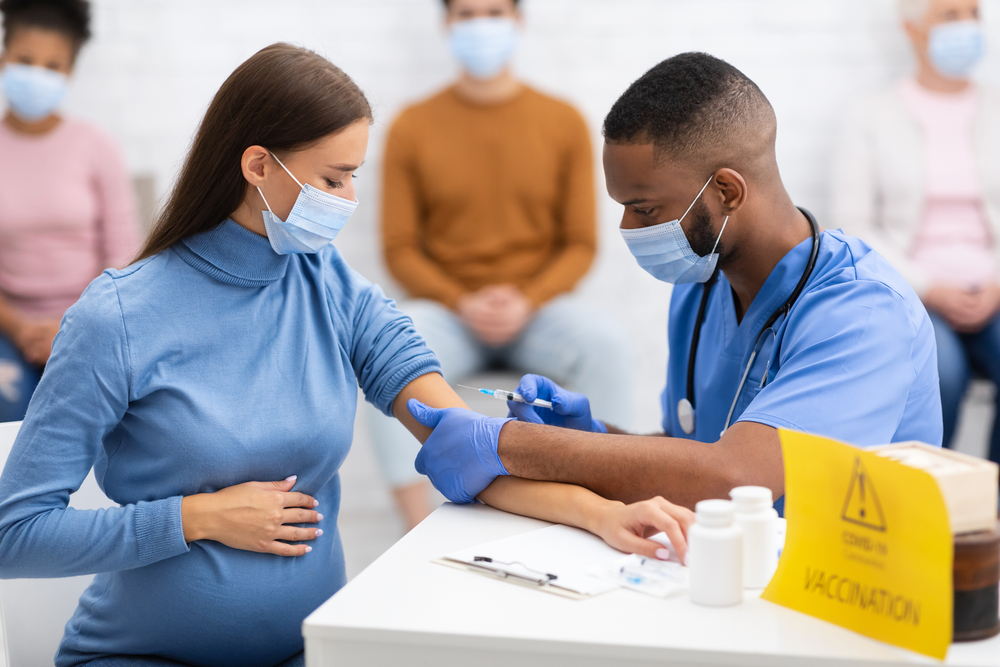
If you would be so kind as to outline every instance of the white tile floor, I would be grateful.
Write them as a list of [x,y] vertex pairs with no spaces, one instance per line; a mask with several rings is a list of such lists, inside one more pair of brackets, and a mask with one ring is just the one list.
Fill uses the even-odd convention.
[[[402,525],[394,510],[389,490],[379,472],[371,446],[365,421],[359,417],[356,422],[354,445],[342,469],[343,499],[339,523],[344,544],[348,577],[352,578],[377,558],[403,535]],[[992,397],[993,388],[987,383],[976,383],[965,404],[959,428],[957,449],[973,455],[983,456],[993,416]],[[505,414],[504,404],[485,397],[464,397],[473,409],[497,416]],[[474,379],[480,386],[512,388],[516,385],[516,377],[491,375]],[[0,667],[7,667],[3,652],[0,650]]]

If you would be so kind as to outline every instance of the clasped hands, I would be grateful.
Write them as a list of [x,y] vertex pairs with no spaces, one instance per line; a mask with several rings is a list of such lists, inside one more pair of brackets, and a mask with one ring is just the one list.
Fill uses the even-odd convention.
[[993,283],[977,289],[971,290],[944,285],[937,285],[930,288],[922,298],[927,308],[936,312],[943,317],[952,329],[961,333],[975,333],[983,329],[986,325],[1000,310],[1000,286]]
[[533,311],[533,303],[514,285],[503,284],[486,286],[477,291],[461,296],[456,305],[456,310],[463,322],[482,343],[493,347],[499,347],[514,341],[531,319]]
[[34,321],[22,321],[18,326],[12,337],[14,343],[27,361],[37,366],[45,366],[51,353],[53,340],[59,329],[60,321],[56,320]]

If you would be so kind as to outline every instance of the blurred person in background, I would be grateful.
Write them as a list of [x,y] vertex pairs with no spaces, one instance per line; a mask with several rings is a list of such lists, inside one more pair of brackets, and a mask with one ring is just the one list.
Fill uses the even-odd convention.
[[[942,404],[945,446],[950,446],[956,427],[961,401],[974,371],[1000,382],[1000,290],[998,268],[1000,252],[1000,91],[973,82],[970,76],[984,49],[978,0],[900,0],[901,19],[917,58],[917,71],[854,109],[848,117],[834,159],[832,199],[835,226],[862,238],[889,260],[908,280],[928,310],[935,328]],[[1000,462],[1000,433],[995,423],[990,443],[989,459]]]
[[[605,313],[567,296],[590,267],[596,248],[594,160],[586,122],[572,106],[537,91],[515,78],[508,64],[516,48],[522,23],[517,0],[445,0],[449,47],[463,70],[458,81],[426,100],[404,110],[391,127],[385,154],[382,229],[385,255],[389,269],[414,300],[400,305],[440,359],[445,377],[452,383],[492,366],[548,375],[591,397],[595,416],[621,427],[630,422],[631,387],[629,342],[622,328]],[[369,422],[379,462],[409,529],[429,514],[428,483],[413,468],[419,445],[398,423],[370,410]]]
[[7,108],[0,127],[0,228],[0,421],[21,420],[49,356],[63,313],[104,268],[124,266],[139,244],[129,179],[119,148],[107,134],[88,123],[62,116],[59,112],[79,51],[90,36],[90,8],[87,0],[2,0],[3,30],[0,81]]

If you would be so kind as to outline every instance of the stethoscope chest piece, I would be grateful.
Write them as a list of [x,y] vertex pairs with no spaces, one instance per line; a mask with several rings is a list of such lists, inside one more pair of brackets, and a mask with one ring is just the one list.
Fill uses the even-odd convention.
[[683,398],[678,402],[677,411],[677,415],[680,426],[684,433],[689,435],[693,433],[695,425],[695,418],[693,405],[687,398]]

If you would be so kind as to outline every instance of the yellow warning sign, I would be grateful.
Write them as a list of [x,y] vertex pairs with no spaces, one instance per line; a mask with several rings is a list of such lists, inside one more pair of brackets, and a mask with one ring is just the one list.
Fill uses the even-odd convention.
[[777,572],[761,597],[877,639],[939,659],[945,658],[952,636],[952,538],[947,511],[936,481],[927,473],[837,441],[787,430],[780,430],[785,468],[785,515],[788,522],[786,543]]
[[841,517],[845,520],[866,527],[881,531],[886,531],[885,519],[879,502],[877,493],[865,468],[860,459],[856,457],[850,484]]

